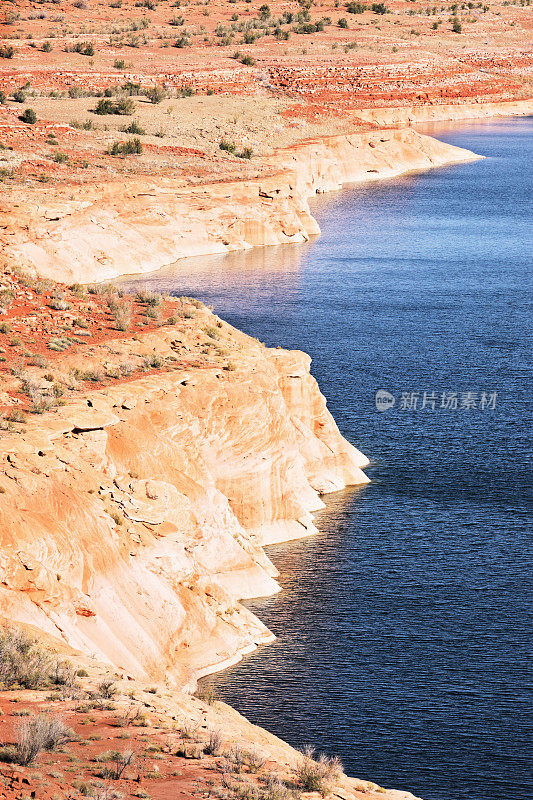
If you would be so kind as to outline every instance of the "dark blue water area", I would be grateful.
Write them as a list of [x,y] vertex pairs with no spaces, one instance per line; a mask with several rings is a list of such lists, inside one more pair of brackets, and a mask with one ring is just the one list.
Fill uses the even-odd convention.
[[[139,281],[162,290],[199,296],[230,322],[271,345],[303,349],[313,357],[312,370],[344,435],[371,458],[370,485],[329,496],[316,521],[321,533],[312,538],[267,549],[280,571],[281,593],[248,604],[278,636],[277,641],[210,680],[222,697],[251,719],[298,746],[308,743],[341,757],[348,773],[391,787],[408,789],[428,800],[525,800],[533,795],[531,735],[531,493],[530,448],[532,381],[530,365],[532,288],[531,179],[533,120],[520,119],[426,127],[427,132],[483,155],[485,159],[405,176],[386,182],[352,186],[311,202],[323,234],[312,242],[184,262]],[[375,392],[384,388],[395,398],[393,407],[377,410]]]

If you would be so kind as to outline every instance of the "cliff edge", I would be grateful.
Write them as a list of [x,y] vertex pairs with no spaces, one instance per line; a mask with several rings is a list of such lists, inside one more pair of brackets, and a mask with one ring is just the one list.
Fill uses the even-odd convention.
[[[368,459],[343,439],[309,370],[310,360],[304,353],[269,349],[216,318],[205,306],[192,318],[126,340],[62,358],[54,366],[55,384],[105,359],[107,374],[117,376],[125,363],[132,372],[128,380],[113,380],[107,387],[70,396],[54,410],[27,419],[23,425],[10,424],[1,435],[0,504],[0,612],[11,620],[29,624],[138,677],[168,678],[180,688],[193,688],[198,677],[232,662],[273,636],[238,600],[277,592],[276,571],[262,549],[263,544],[313,534],[312,512],[323,506],[320,494],[369,480],[362,471]],[[47,384],[37,369],[13,380]],[[155,366],[156,374],[135,373],[135,360]],[[200,362],[198,353],[216,347],[211,363]]]

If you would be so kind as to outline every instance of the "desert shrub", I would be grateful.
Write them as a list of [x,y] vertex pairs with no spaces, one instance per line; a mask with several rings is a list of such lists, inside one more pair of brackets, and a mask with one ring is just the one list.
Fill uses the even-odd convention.
[[141,85],[137,83],[131,81],[127,81],[121,86],[121,90],[125,95],[130,97],[141,93]]
[[145,288],[136,291],[135,299],[140,303],[150,306],[157,306],[161,304],[162,300],[161,295],[156,292],[153,292]]
[[134,753],[130,750],[126,750],[122,752],[116,751],[109,751],[98,757],[98,760],[105,763],[107,765],[100,771],[100,777],[113,779],[117,780],[120,779],[124,771],[134,759]]
[[62,298],[60,297],[50,299],[49,304],[50,308],[63,311],[71,309],[71,304]]
[[236,151],[236,145],[233,143],[229,142],[225,139],[222,139],[219,143],[219,149],[230,153],[235,153]]
[[146,91],[146,96],[152,104],[157,104],[161,102],[167,95],[167,94],[163,87],[158,86],[154,86]]
[[116,69],[120,70],[124,70],[126,67],[126,63],[124,59],[115,59],[113,66]]
[[99,369],[90,369],[81,372],[79,376],[81,380],[83,380],[96,383],[101,382],[104,378],[103,372]]
[[42,48],[41,48],[43,52],[47,52],[45,53],[51,52],[52,48],[51,42],[47,40],[43,43]]
[[308,746],[303,751],[301,757],[296,766],[296,776],[301,787],[304,791],[313,792],[318,792],[324,796],[330,792],[335,782],[339,780],[342,774],[342,765],[339,759],[336,757],[331,758],[322,754],[315,758],[315,748]]
[[[0,634],[0,680],[6,688],[18,685],[28,689],[35,689],[48,684],[53,670],[53,660],[48,652],[32,637],[23,631],[19,631],[6,627]],[[13,410],[10,415],[13,421],[26,421],[15,417],[17,417],[19,412]]]
[[216,755],[220,752],[222,745],[222,738],[221,731],[217,729],[218,730],[211,730],[209,734],[209,738],[204,748],[204,752],[212,755]]
[[116,695],[118,690],[113,681],[106,680],[99,683],[98,688],[98,692],[99,696],[106,699],[110,699]]
[[347,19],[343,17],[338,20],[338,27],[342,29],[347,29],[348,27],[348,23]]
[[252,148],[247,146],[243,148],[240,152],[236,154],[237,156],[238,157],[244,159],[249,160],[252,158],[253,154],[253,150]]
[[126,133],[140,135],[145,135],[146,131],[134,120],[128,125],[121,128],[121,131]]
[[141,707],[131,704],[124,712],[123,714],[116,718],[115,722],[118,727],[139,726],[144,726],[146,723],[146,717]]
[[263,794],[264,800],[289,800],[294,797],[294,793],[279,775],[270,773],[267,777],[264,785]]
[[16,296],[14,291],[10,289],[4,289],[0,291],[0,308],[5,309],[9,308],[9,307],[13,302]]
[[26,100],[26,94],[23,89],[17,89],[13,94],[13,99],[15,102],[24,103]]
[[60,745],[74,739],[73,731],[65,726],[60,718],[46,713],[42,713],[21,723],[17,730],[17,742],[15,747],[16,763],[25,766],[32,764],[42,750],[53,750]]
[[[22,410],[18,409],[11,409],[6,416],[6,421],[14,423],[25,423],[27,420],[26,414]],[[1,677],[2,665],[0,662],[0,675]],[[1,658],[1,650],[0,652],[0,660]]]
[[366,5],[360,2],[348,2],[346,6],[347,13],[356,14],[364,13],[367,7]]
[[458,17],[456,15],[453,20],[452,27],[452,31],[455,33],[459,33],[459,35],[462,31],[462,26]]
[[103,98],[99,100],[93,112],[99,115],[132,115],[135,110],[135,105],[131,97],[125,96],[116,100],[112,100],[108,98]]
[[159,369],[163,367],[164,363],[164,359],[159,355],[154,353],[145,357],[143,361],[143,367],[146,369]]
[[72,341],[66,337],[56,337],[48,341],[48,348],[56,352],[62,352],[68,349],[72,345]]
[[94,45],[90,42],[78,42],[73,46],[72,51],[82,55],[91,57],[95,55],[95,50]]
[[214,705],[217,701],[217,697],[216,693],[212,687],[206,686],[208,687],[199,687],[196,693],[196,697],[210,706]]
[[246,756],[247,762],[251,772],[258,772],[264,765],[266,763],[266,759],[260,751],[253,747],[250,751],[247,751]]
[[130,303],[126,302],[117,303],[112,312],[114,320],[119,331],[126,331],[130,327],[132,318],[132,308]]
[[134,154],[141,154],[143,149],[140,139],[136,138],[123,142],[115,141],[107,151],[109,155],[116,156],[122,156]]
[[371,7],[372,12],[379,15],[383,15],[389,12],[389,10],[383,2],[378,2],[380,3],[373,3]]
[[15,48],[12,46],[1,46],[0,49],[0,58],[9,59],[13,58],[15,54]]

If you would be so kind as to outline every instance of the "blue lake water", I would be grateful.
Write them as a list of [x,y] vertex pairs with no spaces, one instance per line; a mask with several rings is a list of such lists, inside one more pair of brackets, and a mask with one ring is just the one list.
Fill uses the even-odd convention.
[[[354,186],[312,201],[323,235],[310,243],[188,261],[137,282],[203,299],[230,322],[269,344],[306,350],[313,358],[312,370],[344,435],[371,458],[371,485],[328,496],[326,510],[316,515],[319,536],[267,550],[280,570],[281,594],[248,604],[279,637],[231,669],[209,679],[220,695],[244,714],[297,746],[309,743],[341,757],[348,773],[392,787],[409,789],[427,800],[526,800],[531,798],[531,618],[530,449],[532,383],[528,357],[531,344],[531,177],[533,120],[519,119],[427,127],[432,134],[488,157],[484,160],[411,175],[387,182]],[[396,404],[383,412],[375,408],[375,391],[389,390]]]

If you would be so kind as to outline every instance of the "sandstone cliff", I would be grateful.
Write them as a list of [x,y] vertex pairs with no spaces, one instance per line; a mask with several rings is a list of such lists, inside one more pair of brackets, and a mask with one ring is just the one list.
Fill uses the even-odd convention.
[[31,265],[40,275],[57,280],[89,282],[109,279],[119,275],[150,272],[184,257],[220,253],[257,246],[304,241],[320,231],[309,210],[308,198],[317,193],[338,189],[345,182],[384,179],[406,172],[476,158],[472,152],[445,144],[408,128],[392,128],[348,135],[323,137],[300,143],[279,151],[261,164],[263,175],[254,179],[187,187],[167,178],[146,178],[95,186],[69,187],[68,192],[41,193],[36,200],[26,198],[12,206],[4,203],[0,219],[0,239],[6,263]]
[[[9,619],[30,624],[136,676],[169,677],[180,687],[192,686],[198,676],[226,665],[273,636],[238,600],[277,592],[276,571],[260,545],[313,533],[312,512],[323,505],[319,495],[350,484],[365,483],[366,458],[343,439],[309,370],[310,360],[304,353],[270,350],[225,324],[220,334],[234,361],[226,367],[178,368],[116,384],[69,401],[55,412],[28,419],[24,432],[6,431],[1,435],[0,504],[0,613]],[[167,326],[114,349],[119,359],[136,347],[161,359],[176,359],[176,352],[197,338],[202,324],[217,321],[205,308],[202,317],[186,331]]]

